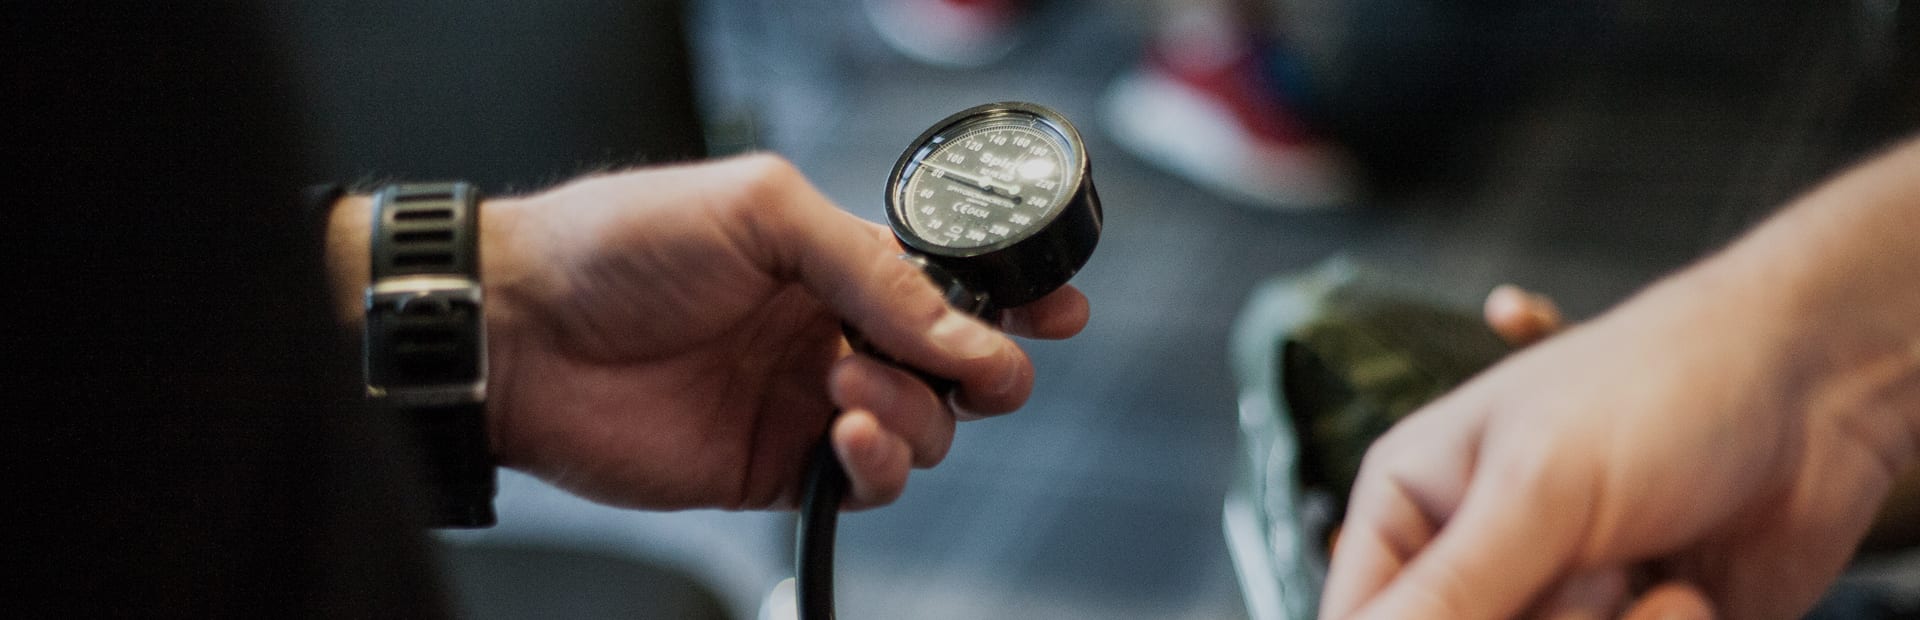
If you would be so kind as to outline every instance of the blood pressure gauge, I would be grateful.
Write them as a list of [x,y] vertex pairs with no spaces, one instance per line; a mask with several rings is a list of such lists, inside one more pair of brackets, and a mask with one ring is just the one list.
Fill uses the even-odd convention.
[[952,277],[961,287],[985,297],[986,312],[1027,304],[1066,283],[1091,255],[1100,232],[1102,214],[1092,180],[1089,159],[1078,132],[1059,114],[1035,104],[1011,102],[976,106],[941,120],[915,140],[891,171],[887,186],[887,212],[893,231],[907,249]]
[[[949,305],[991,321],[1003,310],[1032,302],[1065,285],[1090,257],[1102,227],[1102,211],[1093,185],[1088,155],[1077,131],[1059,114],[1035,104],[1008,102],[977,106],[945,118],[917,137],[895,165],[886,184],[887,215],[893,231],[907,252],[904,258],[916,263],[942,290]],[[848,481],[825,438],[814,450],[797,527],[795,594],[801,620],[833,619],[832,557],[838,512]],[[849,341],[857,350],[891,360],[849,329]],[[915,372],[943,395],[952,388],[951,381]]]

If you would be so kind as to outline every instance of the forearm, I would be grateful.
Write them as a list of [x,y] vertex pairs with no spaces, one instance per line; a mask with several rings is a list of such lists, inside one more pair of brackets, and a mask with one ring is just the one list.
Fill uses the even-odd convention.
[[[1891,151],[1817,189],[1715,257],[1676,279],[1712,283],[1743,292],[1737,303],[1722,304],[1726,321],[1756,321],[1764,338],[1772,338],[1784,403],[1807,414],[1832,416],[1851,431],[1875,443],[1892,468],[1910,467],[1916,459],[1916,429],[1920,429],[1920,140]],[[1754,319],[1738,316],[1751,313],[1764,315]]]

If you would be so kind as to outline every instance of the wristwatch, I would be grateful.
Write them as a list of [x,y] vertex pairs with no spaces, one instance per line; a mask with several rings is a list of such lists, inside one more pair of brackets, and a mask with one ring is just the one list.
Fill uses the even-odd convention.
[[482,289],[479,277],[479,191],[463,182],[388,185],[373,196],[370,283],[365,295],[365,387],[368,398],[401,421],[423,458],[419,468],[437,497],[429,505],[434,527],[486,527],[496,522],[492,504],[498,477],[485,430],[487,359]]

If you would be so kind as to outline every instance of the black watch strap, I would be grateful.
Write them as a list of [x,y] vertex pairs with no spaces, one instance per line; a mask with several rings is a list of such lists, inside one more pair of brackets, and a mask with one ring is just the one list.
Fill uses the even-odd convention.
[[487,439],[484,412],[486,393],[486,342],[478,257],[479,193],[468,184],[455,183],[394,184],[381,189],[373,198],[371,248],[371,282],[366,295],[366,388],[368,396],[399,417],[423,457],[422,470],[437,493],[431,522],[437,527],[482,527],[494,524],[492,501],[498,479]]
[[485,421],[485,403],[468,403],[451,405],[407,407],[399,411],[410,440],[420,448],[421,464],[419,469],[434,493],[427,505],[431,526],[446,528],[475,528],[495,525],[496,519],[492,502],[497,489],[496,462],[491,456]]

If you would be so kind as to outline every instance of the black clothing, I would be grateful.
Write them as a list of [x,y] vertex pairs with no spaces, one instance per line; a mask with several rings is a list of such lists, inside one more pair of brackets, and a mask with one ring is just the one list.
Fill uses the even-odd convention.
[[0,459],[10,492],[0,508],[9,590],[28,598],[7,600],[9,614],[47,610],[64,617],[416,617],[440,615],[444,605],[413,504],[414,489],[390,430],[357,409],[356,344],[334,327],[322,260],[322,219],[300,215],[297,192],[309,179],[300,164],[300,119],[257,10],[160,2],[116,5],[6,3],[0,12],[0,49],[7,120],[0,144],[15,162],[0,189],[3,305],[0,350],[11,368],[0,391],[0,413],[7,421]]

